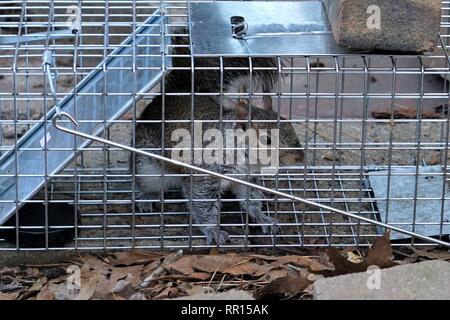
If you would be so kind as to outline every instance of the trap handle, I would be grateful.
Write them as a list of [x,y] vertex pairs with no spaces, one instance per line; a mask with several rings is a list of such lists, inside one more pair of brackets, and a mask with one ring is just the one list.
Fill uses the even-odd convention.
[[53,126],[59,130],[77,136],[112,146],[135,153],[150,157],[154,159],[196,171],[205,174],[236,183],[268,193],[272,194],[308,205],[314,206],[324,210],[329,211],[378,226],[386,229],[404,234],[449,248],[450,248],[450,243],[393,226],[368,218],[364,217],[325,205],[318,203],[299,197],[295,196],[242,180],[228,176],[166,157],[131,147],[109,140],[65,127],[60,125],[58,121],[65,117],[76,127],[78,123],[73,116],[66,112],[61,112],[53,117],[52,122]]

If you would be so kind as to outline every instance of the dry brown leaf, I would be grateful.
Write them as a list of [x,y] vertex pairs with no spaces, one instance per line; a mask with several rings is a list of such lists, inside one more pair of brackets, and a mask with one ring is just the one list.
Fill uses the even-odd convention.
[[360,263],[364,261],[364,258],[362,256],[351,251],[348,251],[347,254],[347,260],[348,260],[353,263]]
[[424,250],[418,249],[414,247],[410,247],[414,252],[415,255],[419,257],[423,257],[431,259],[435,259],[439,260],[450,261],[450,253],[449,251],[437,250]]
[[145,266],[142,272],[142,276],[144,279],[146,278],[151,274],[157,269],[161,266],[161,262],[160,260],[156,260]]
[[141,281],[141,276],[143,268],[143,265],[135,265],[137,266],[119,267],[113,268],[111,273],[110,280],[115,286],[115,282],[126,278],[134,288],[138,287]]
[[178,251],[170,254],[165,257],[161,262],[159,266],[149,274],[145,276],[144,280],[141,282],[140,286],[141,288],[145,288],[149,286],[154,280],[154,279],[159,277],[166,273],[166,266],[177,261],[182,257],[184,251],[180,250]]
[[170,271],[175,271],[184,275],[190,275],[197,271],[212,274],[215,272],[236,276],[243,275],[249,275],[257,277],[261,276],[273,270],[285,267],[289,264],[305,267],[305,266],[314,271],[328,270],[333,268],[328,264],[326,264],[316,257],[298,256],[286,256],[276,257],[260,255],[250,255],[250,256],[231,254],[224,254],[220,255],[186,255],[182,257],[176,262],[166,265],[166,269]]
[[223,271],[231,268],[242,262],[247,261],[247,259],[229,254],[231,255],[186,255],[182,257],[178,260],[173,263],[166,265],[166,270],[174,270],[182,274],[187,275],[193,274],[197,270],[211,274],[215,272],[219,272],[223,273]]
[[159,253],[146,252],[142,251],[138,251],[132,250],[134,251],[129,251],[114,253],[110,255],[110,263],[115,266],[129,266],[134,265],[147,264],[160,259],[164,256]]
[[40,272],[39,269],[35,268],[28,267],[25,272],[28,276],[36,278],[39,277]]
[[180,296],[180,292],[181,293],[179,289],[174,287],[167,287],[169,288],[165,288],[164,290],[154,297],[153,298],[153,299],[158,300],[163,299],[174,298]]
[[15,276],[15,275],[20,273],[21,271],[19,267],[2,267],[0,270],[0,275],[4,275]]
[[185,275],[190,275],[197,271],[205,272],[211,274],[215,272],[226,273],[233,275],[249,274],[252,275],[261,275],[271,270],[265,266],[260,266],[255,263],[250,261],[252,259],[245,256],[240,256],[233,254],[228,254],[226,255],[186,255],[173,263],[165,265],[167,270],[174,270]]
[[33,284],[28,290],[29,291],[40,291],[42,288],[47,282],[47,278],[45,277],[39,279],[35,282]]
[[269,264],[261,265],[247,260],[247,261],[238,264],[227,269],[220,268],[218,272],[228,274],[235,276],[244,275],[249,275],[257,277],[261,276],[265,274],[273,269],[278,267],[278,265]]
[[122,301],[127,300],[127,299],[121,296],[116,294],[112,294],[112,298],[113,300]]
[[53,300],[54,298],[54,294],[51,289],[45,288],[38,293],[36,297],[36,300]]
[[81,289],[77,296],[76,296],[74,300],[89,300],[93,295],[96,290],[97,286],[98,279],[97,276],[94,276],[87,281],[88,282],[81,283]]
[[41,291],[46,290],[50,291],[52,294],[52,299],[57,300],[73,300],[77,295],[79,293],[78,290],[72,289],[66,284],[68,283],[58,283],[48,282],[41,290]]
[[312,271],[330,270],[332,267],[328,262],[324,261],[317,257],[303,256],[291,255],[289,256],[285,256],[275,257],[273,260],[277,262],[277,265],[283,265],[292,264],[303,267],[308,267]]
[[186,290],[186,293],[191,296],[193,295],[204,294],[208,289],[202,286],[192,286],[191,288]]
[[258,280],[261,281],[268,282],[272,282],[277,279],[281,278],[286,277],[288,273],[287,269],[280,269],[276,270],[272,270],[259,278]]
[[390,242],[390,233],[388,230],[383,236],[377,239],[369,250],[366,259],[359,263],[354,263],[350,261],[345,257],[335,248],[329,248],[327,251],[327,255],[334,266],[334,270],[325,270],[317,272],[326,276],[336,276],[351,273],[366,272],[369,266],[377,266],[381,268],[388,268],[398,265],[393,260],[392,248]]
[[191,274],[188,277],[191,279],[205,281],[203,280],[207,280],[212,276],[209,273],[201,272],[195,272]]
[[89,254],[85,256],[84,255],[83,260],[84,263],[82,267],[82,271],[83,273],[83,269],[87,271],[93,270],[97,273],[105,275],[109,274],[111,272],[112,268],[109,264],[99,259],[98,257]]
[[136,293],[130,296],[128,300],[148,300],[145,296],[145,295],[139,292],[137,293]]
[[255,299],[261,300],[272,299],[282,297],[288,295],[296,295],[303,292],[307,288],[313,283],[311,281],[301,276],[288,275],[287,277],[280,278],[270,283],[266,286],[255,293]]
[[[95,290],[91,298],[96,299],[108,299],[112,297],[111,295],[115,290],[119,290],[119,287],[125,283],[118,284],[122,279],[130,283],[132,288],[136,288],[139,286],[143,265],[135,265],[137,266],[119,267],[112,267],[109,274],[104,274],[105,270],[88,270],[83,266],[81,270],[82,279],[82,283],[88,283],[90,279],[95,277],[97,281]],[[123,288],[124,291],[128,288]]]
[[124,292],[130,285],[131,283],[132,282],[126,279],[121,279],[123,280],[119,280],[112,289],[111,292],[114,293],[119,293]]
[[1,293],[0,291],[0,300],[16,300],[18,298],[20,293],[19,292],[7,293]]
[[386,231],[382,237],[375,240],[367,255],[367,267],[375,265],[381,268],[388,268],[398,265],[393,262],[393,254],[392,247],[390,241],[390,231]]
[[204,293],[207,289],[206,287],[199,285],[194,285],[187,282],[182,282],[177,285],[177,288],[188,295],[194,295]]

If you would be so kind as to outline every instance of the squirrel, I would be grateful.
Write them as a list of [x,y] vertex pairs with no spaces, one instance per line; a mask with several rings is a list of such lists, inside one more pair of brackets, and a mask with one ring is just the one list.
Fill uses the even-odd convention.
[[[176,145],[172,138],[174,131],[180,129],[194,137],[191,119],[202,123],[203,131],[210,129],[216,129],[224,135],[226,130],[245,130],[252,128],[257,134],[259,139],[263,139],[261,132],[279,129],[279,165],[302,163],[304,158],[302,147],[291,123],[286,121],[270,108],[266,109],[257,108],[244,101],[237,103],[233,108],[220,110],[216,100],[208,96],[195,96],[192,115],[191,110],[191,98],[185,96],[165,95],[164,107],[162,103],[162,96],[155,97],[144,110],[139,119],[149,121],[138,123],[136,127],[136,147],[161,155],[161,151],[154,151],[162,148],[164,143],[165,156],[170,158]],[[214,241],[218,244],[225,244],[229,235],[218,227],[220,211],[218,198],[219,192],[230,191],[238,198],[249,199],[240,202],[241,209],[247,212],[250,218],[257,223],[266,224],[262,228],[264,233],[276,233],[275,221],[261,211],[262,201],[256,199],[265,199],[263,192],[240,184],[222,180],[211,176],[192,176],[192,183],[188,174],[189,170],[182,167],[162,163],[149,157],[137,154],[136,159],[136,182],[141,195],[141,199],[150,200],[160,198],[161,186],[165,192],[171,188],[181,188],[185,199],[193,198],[188,204],[194,223],[200,225],[209,224],[200,228],[206,237],[209,246]],[[250,182],[258,184],[258,179],[251,173],[260,172],[262,166],[258,163],[249,165],[232,163],[208,164],[201,163],[196,165],[218,173],[240,177],[250,175]],[[269,148],[273,143],[267,134],[264,140]],[[160,174],[165,174],[164,179],[161,178]],[[244,156],[248,160],[248,152]],[[203,149],[206,143],[202,142]],[[227,151],[225,146],[222,151]]]
[[[275,88],[281,79],[278,69],[283,66],[282,60],[271,57],[224,57],[222,61],[223,74],[221,71],[221,65],[219,57],[195,57],[192,61],[191,58],[189,30],[185,27],[178,27],[173,30],[171,38],[171,43],[172,67],[174,68],[166,77],[166,92],[181,93],[191,93],[193,88],[195,93],[220,93],[221,91],[225,93],[264,93],[263,97],[263,108],[271,108],[272,104],[272,99],[269,93],[277,92]],[[233,103],[230,104],[224,101],[224,108],[233,108]],[[192,68],[194,68],[194,89],[192,86]],[[210,95],[217,99],[217,96]]]

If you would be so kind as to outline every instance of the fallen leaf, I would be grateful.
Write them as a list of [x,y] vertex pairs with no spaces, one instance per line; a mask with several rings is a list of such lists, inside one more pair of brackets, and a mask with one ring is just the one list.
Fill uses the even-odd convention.
[[415,255],[419,257],[423,257],[431,259],[435,259],[439,260],[450,261],[450,253],[449,251],[437,250],[424,250],[418,249],[414,247],[410,247],[414,252]]
[[137,293],[136,293],[130,296],[128,300],[148,300],[145,296],[145,295],[139,292]]
[[16,300],[19,296],[20,293],[19,292],[9,293],[1,293],[0,291],[0,300]]
[[362,262],[356,263],[350,261],[345,257],[335,248],[328,248],[327,253],[329,260],[334,264],[334,270],[324,270],[317,272],[326,276],[334,276],[352,273],[365,272],[369,266],[377,266],[380,268],[388,268],[398,265],[393,260],[392,248],[390,242],[390,232],[388,231],[381,237],[376,239],[368,252],[367,257]]
[[38,278],[36,277],[38,277],[40,273],[39,269],[35,268],[28,267],[25,272],[26,272],[26,274],[30,277]]
[[301,276],[288,275],[287,277],[280,278],[275,280],[256,292],[254,297],[258,300],[262,300],[273,299],[286,296],[287,295],[296,295],[303,292],[308,286],[313,283],[309,280]]
[[203,286],[199,285],[194,285],[187,282],[182,282],[178,284],[177,288],[188,295],[195,295],[199,294],[204,293],[207,291],[207,288]]
[[46,288],[37,293],[36,300],[52,300],[54,299],[54,295],[52,291],[50,289]]
[[[44,291],[48,291],[51,292],[51,296],[47,293],[46,295],[50,296],[52,300],[72,300],[76,297],[79,292],[79,290],[77,289],[73,289],[65,283],[59,283],[59,284],[51,282],[47,282],[47,283],[40,292]],[[46,298],[45,294],[44,298]]]
[[140,285],[141,288],[145,288],[149,286],[154,280],[154,279],[159,277],[165,273],[166,273],[166,266],[175,262],[178,261],[183,254],[183,250],[180,250],[176,252],[168,255],[162,261],[159,266],[144,278]]
[[163,299],[174,298],[180,296],[180,291],[178,288],[172,287],[170,287],[163,290],[163,291],[154,297],[153,298],[153,299],[158,300]]
[[360,263],[364,261],[364,258],[362,256],[351,251],[348,251],[347,254],[347,260],[348,260],[353,263]]
[[120,293],[124,291],[128,288],[132,281],[124,279],[123,280],[119,280],[116,284],[112,289],[111,292],[114,293]]
[[116,294],[112,294],[112,299],[114,300],[118,300],[122,301],[127,300],[127,299],[121,296]]
[[212,276],[208,273],[200,272],[195,272],[187,276],[191,279],[198,280],[207,280]]
[[196,271],[206,272],[211,274],[215,272],[226,273],[233,275],[250,274],[263,274],[266,272],[270,271],[270,269],[259,266],[255,263],[251,262],[249,258],[245,256],[240,256],[233,254],[228,254],[226,255],[185,255],[178,260],[165,266],[166,270],[174,270],[182,274],[187,275],[193,274]]
[[113,286],[118,281],[126,278],[134,288],[138,287],[141,281],[141,274],[143,269],[143,265],[135,265],[137,266],[119,267],[113,268],[109,279],[113,284],[114,282]]
[[14,280],[10,282],[4,282],[6,283],[0,282],[0,291],[7,292],[18,291],[23,289],[23,284],[16,280]]
[[21,271],[19,267],[4,267],[0,269],[0,275],[15,276],[15,275],[20,273],[20,271]]
[[319,272],[327,276],[335,276],[344,274],[362,272],[366,271],[368,266],[366,262],[364,261],[360,263],[354,263],[349,261],[346,257],[342,256],[338,250],[334,248],[330,248],[327,250],[327,254],[330,260],[333,264],[335,268],[334,270],[326,270]]
[[29,291],[40,291],[43,286],[47,283],[47,278],[45,277],[39,279],[35,282],[33,284],[28,290]]
[[109,264],[99,259],[98,257],[89,254],[85,256],[84,255],[83,261],[84,263],[82,269],[87,269],[87,271],[93,270],[97,273],[105,275],[107,275],[111,272],[112,268]]
[[110,263],[115,266],[127,266],[145,264],[161,259],[163,256],[162,254],[149,252],[138,251],[132,250],[134,251],[129,251],[114,253],[110,255]]
[[81,289],[77,296],[76,296],[74,300],[89,300],[93,295],[96,289],[98,280],[96,276],[91,277],[88,281],[84,283],[82,281],[81,285]]
[[303,267],[308,267],[312,271],[330,270],[333,266],[329,264],[329,263],[318,257],[304,256],[293,255],[285,256],[274,256],[256,255],[252,255],[248,257],[258,258],[267,261],[276,261],[275,265],[282,266],[280,265],[292,264]]
[[258,280],[261,281],[268,282],[272,282],[277,279],[282,278],[287,276],[288,272],[288,270],[286,269],[281,269],[277,270],[272,270],[267,273],[259,278]]
[[381,268],[388,268],[398,265],[393,262],[393,256],[392,247],[390,241],[390,231],[386,231],[382,237],[375,240],[372,246],[369,250],[367,256],[367,266],[377,266]]

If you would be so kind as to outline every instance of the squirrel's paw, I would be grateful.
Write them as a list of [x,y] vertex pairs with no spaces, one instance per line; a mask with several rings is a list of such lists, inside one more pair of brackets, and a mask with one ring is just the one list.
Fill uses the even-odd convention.
[[207,239],[207,243],[208,245],[212,245],[213,241],[214,240],[216,244],[220,245],[224,245],[229,239],[228,233],[222,230],[218,227],[210,227],[205,229],[205,234]]
[[265,225],[261,225],[262,232],[265,234],[275,234],[277,233],[279,229],[277,225],[276,224],[276,220],[268,216],[262,212],[261,211],[260,207],[254,206],[250,206],[249,209],[250,210],[249,215],[254,218],[255,222],[259,224],[263,224]]
[[153,203],[151,202],[138,202],[136,206],[137,206],[138,211],[141,213],[146,213],[150,212],[151,214],[153,211]]
[[142,201],[137,201],[136,204],[137,210],[141,213],[153,213],[154,211],[158,211],[160,208],[158,203],[150,201],[148,200],[159,199],[159,194],[155,193],[142,193],[138,196],[137,200],[141,200]]

